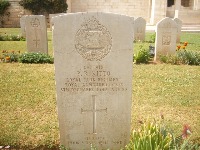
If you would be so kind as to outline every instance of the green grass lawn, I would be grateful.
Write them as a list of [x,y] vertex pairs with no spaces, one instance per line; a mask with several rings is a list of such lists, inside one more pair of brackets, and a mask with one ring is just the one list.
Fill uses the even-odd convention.
[[[15,145],[23,147],[34,148],[41,146],[53,147],[59,144],[59,133],[56,106],[56,97],[54,73],[54,64],[31,64],[9,63],[0,63],[0,134],[0,145]],[[135,129],[139,127],[138,120],[145,120],[149,118],[158,120],[161,113],[164,115],[166,126],[172,129],[175,135],[181,135],[183,124],[190,124],[192,131],[192,138],[196,139],[200,142],[200,94],[199,90],[200,84],[200,66],[175,65],[159,64],[155,65],[151,64],[147,65],[133,65],[133,94],[132,117],[132,129]],[[193,50],[200,50],[200,34],[187,33],[183,33],[182,42],[187,41]],[[24,41],[20,42],[4,42],[0,41],[0,50],[20,50],[24,53],[26,50],[26,45]],[[139,44],[144,44],[147,48],[149,43],[135,43],[135,49],[136,51]],[[6,30],[13,33],[18,33],[19,29]],[[53,54],[51,41],[48,42],[51,46],[50,54]],[[151,33],[147,33],[147,38],[150,37]],[[49,39],[51,36],[51,32],[48,32]],[[1,33],[3,29],[0,29]]]

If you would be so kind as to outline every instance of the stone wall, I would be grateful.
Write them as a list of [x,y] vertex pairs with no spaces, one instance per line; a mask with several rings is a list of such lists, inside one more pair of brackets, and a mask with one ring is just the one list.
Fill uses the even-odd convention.
[[150,2],[150,0],[83,0],[72,0],[71,3],[71,12],[82,12],[89,11],[87,12],[95,11],[110,12],[128,15],[129,16],[138,17],[142,17],[148,21],[150,16],[149,14],[150,10],[149,4]]
[[[89,12],[93,11],[104,12],[109,12],[123,14],[134,17],[135,18],[139,17],[143,17],[146,21],[146,22],[151,24],[154,25],[159,21],[165,17],[167,16],[173,18],[175,13],[175,9],[173,5],[171,8],[167,7],[167,0],[66,0],[68,4],[68,13],[73,12],[71,13],[80,12]],[[32,14],[28,11],[23,9],[24,8],[19,5],[19,0],[8,0],[11,4],[6,16],[4,18],[4,22],[3,27],[19,27],[20,25],[20,17],[24,15],[27,15]],[[186,7],[184,8],[182,7],[179,13],[180,18],[183,22],[183,24],[200,24],[200,0],[189,0],[190,7]],[[47,18],[47,25],[48,23],[48,16],[46,16]]]
[[3,20],[3,27],[20,27],[20,18],[21,16],[26,14],[30,14],[30,12],[29,11],[25,11],[23,8],[23,7],[20,6],[19,3],[20,0],[9,0],[10,4],[11,4],[9,8],[6,13],[7,15],[6,14]]

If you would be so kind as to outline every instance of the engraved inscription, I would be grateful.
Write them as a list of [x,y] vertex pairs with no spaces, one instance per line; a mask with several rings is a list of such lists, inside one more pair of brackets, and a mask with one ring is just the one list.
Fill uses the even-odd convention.
[[38,18],[33,18],[30,23],[31,23],[31,26],[34,27],[39,27],[40,26],[40,22]]
[[162,45],[170,45],[171,41],[171,36],[168,34],[166,34],[162,36]]
[[37,30],[39,29],[36,29],[40,26],[40,22],[38,18],[33,18],[30,23],[31,25],[34,29],[35,39],[33,41],[35,44],[36,48],[40,47],[39,46],[40,40],[38,38]]
[[39,46],[40,40],[38,39],[36,29],[35,31],[35,39],[33,40],[35,43],[36,48],[40,47]]
[[75,36],[75,47],[77,51],[81,56],[87,60],[92,61],[99,61],[105,57],[110,51],[112,46],[112,38],[110,33],[105,26],[104,26],[94,17],[91,18],[83,23],[81,28],[78,31]]
[[114,92],[121,91],[127,91],[127,89],[124,85],[123,82],[120,81],[120,78],[112,76],[110,71],[106,70],[102,65],[98,65],[93,67],[89,66],[84,66],[84,68],[77,71],[77,75],[74,76],[76,77],[69,77],[65,79],[65,82],[63,87],[61,87],[61,91],[64,92],[81,92],[90,91],[105,92],[110,91]]
[[85,109],[81,108],[81,113],[92,112],[93,114],[93,134],[97,134],[96,129],[96,113],[99,112],[107,112],[107,108],[103,109],[97,109],[96,106],[96,101],[95,96],[97,95],[92,95],[93,107],[93,109],[87,110],[83,110]]

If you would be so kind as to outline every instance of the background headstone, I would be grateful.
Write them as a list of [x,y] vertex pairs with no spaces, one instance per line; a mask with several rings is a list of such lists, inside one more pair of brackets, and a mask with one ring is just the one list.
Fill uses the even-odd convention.
[[146,20],[144,18],[140,17],[139,16],[136,20],[135,18],[134,25],[134,39],[137,41],[144,41],[145,39],[146,25]]
[[27,15],[25,15],[21,17],[20,20],[21,36],[22,35],[24,37],[26,37],[25,22],[25,18],[26,20]]
[[180,43],[181,36],[182,22],[180,19],[176,18],[172,19],[177,23],[177,38],[176,42],[179,43]]
[[45,16],[39,15],[29,15],[31,16],[27,16],[25,20],[26,35],[27,47],[28,52],[35,52],[48,53],[48,47],[47,36],[47,32]]
[[155,55],[154,60],[158,60],[159,56],[162,55],[174,54],[176,51],[176,44],[177,30],[177,26],[176,22],[171,19],[167,17],[158,22],[156,26],[156,33],[155,50]]
[[132,76],[133,36],[133,29],[134,19],[126,16],[108,13],[101,13],[85,13],[69,14],[53,18],[54,25],[53,34],[54,56],[57,99],[59,124],[60,132],[61,144],[71,149],[81,150],[84,149],[90,149],[91,144],[99,149],[119,149],[124,146],[129,142],[130,134],[130,130],[132,95]]
[[56,14],[49,14],[50,26],[50,30],[52,30],[52,26],[53,22],[52,24],[52,18],[57,16],[67,14],[65,13],[60,13]]

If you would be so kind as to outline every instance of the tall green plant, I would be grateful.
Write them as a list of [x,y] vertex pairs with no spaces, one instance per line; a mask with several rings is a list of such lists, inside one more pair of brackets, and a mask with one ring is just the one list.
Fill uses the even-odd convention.
[[10,5],[9,1],[5,0],[0,0],[0,16],[3,16],[4,15],[6,10],[7,10]]
[[6,11],[10,5],[9,1],[5,0],[0,0],[0,26],[2,26],[4,17],[6,12]]
[[171,146],[171,144],[173,140],[172,135],[163,127],[159,124],[154,123],[156,122],[150,123],[151,122],[147,122],[142,125],[141,129],[137,131],[135,130],[132,132],[131,139],[129,143],[126,147],[126,150],[169,150]]
[[149,62],[150,58],[150,55],[148,50],[143,48],[143,46],[140,46],[140,50],[134,55],[134,60],[136,64],[145,63],[145,64]]

